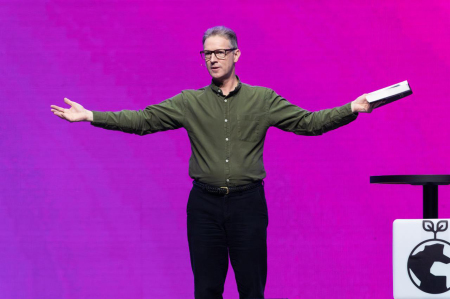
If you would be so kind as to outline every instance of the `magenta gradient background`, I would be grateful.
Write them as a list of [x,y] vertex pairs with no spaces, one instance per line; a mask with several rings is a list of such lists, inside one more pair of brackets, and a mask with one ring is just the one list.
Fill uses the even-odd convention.
[[[236,30],[242,54],[236,72],[245,83],[270,87],[293,103],[312,111],[346,104],[362,94],[405,80],[410,82],[414,95],[368,114],[361,114],[354,123],[319,137],[304,137],[274,129],[269,130],[265,146],[266,193],[269,210],[267,297],[310,298],[392,298],[391,241],[393,219],[422,217],[421,187],[369,184],[369,176],[388,174],[450,174],[449,139],[450,1],[444,1],[147,1],[23,1],[3,0],[0,4],[0,91],[2,123],[0,134],[0,298],[86,299],[147,298],[193,298],[193,283],[187,242],[185,209],[191,184],[188,174],[189,142],[184,129],[140,137],[96,128],[87,123],[71,124],[63,121],[50,113],[50,104],[62,105],[65,96],[89,109],[107,111],[142,108],[160,102],[186,89],[195,89],[210,84],[210,78],[200,59],[201,37],[206,28],[223,24]],[[449,187],[440,187],[440,217],[450,218]],[[231,267],[226,281],[225,298],[238,298]]]

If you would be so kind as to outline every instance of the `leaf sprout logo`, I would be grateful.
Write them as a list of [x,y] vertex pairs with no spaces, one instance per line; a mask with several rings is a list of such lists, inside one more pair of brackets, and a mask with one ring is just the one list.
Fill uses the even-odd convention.
[[422,224],[424,230],[430,232],[434,232],[434,239],[428,239],[418,244],[412,251],[408,259],[407,268],[409,276],[414,285],[422,291],[431,294],[439,294],[447,292],[450,288],[450,243],[441,239],[437,239],[437,233],[440,232],[446,231],[448,227],[448,220],[442,220],[436,223],[436,228],[431,220],[424,220]]

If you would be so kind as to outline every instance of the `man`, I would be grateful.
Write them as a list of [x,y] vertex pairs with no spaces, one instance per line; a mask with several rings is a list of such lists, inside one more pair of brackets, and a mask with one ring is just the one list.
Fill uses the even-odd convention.
[[213,81],[210,85],[197,90],[186,90],[175,96],[156,105],[151,105],[140,111],[100,112],[86,110],[80,105],[67,99],[64,101],[72,107],[67,109],[52,105],[51,111],[60,118],[70,121],[90,121],[93,126],[143,135],[182,127],[187,130],[191,144],[192,154],[189,165],[189,174],[194,184],[189,196],[187,207],[187,222],[190,256],[194,279],[196,299],[207,299],[222,298],[228,265],[228,254],[235,273],[240,298],[263,298],[267,272],[266,236],[268,217],[263,182],[265,175],[262,156],[266,131],[271,126],[300,135],[319,135],[355,120],[358,112],[370,112],[371,108],[364,95],[341,107],[314,112],[310,112],[292,104],[268,88],[250,86],[241,82],[235,74],[235,66],[241,54],[238,48],[236,35],[232,30],[222,26],[209,28],[204,34],[202,55]]

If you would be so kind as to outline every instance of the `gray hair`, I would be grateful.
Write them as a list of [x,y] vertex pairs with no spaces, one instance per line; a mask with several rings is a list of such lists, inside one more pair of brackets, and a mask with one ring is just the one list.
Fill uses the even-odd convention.
[[230,44],[232,48],[238,48],[237,41],[237,37],[235,32],[231,29],[224,26],[216,26],[206,30],[203,36],[203,46],[206,40],[206,39],[212,36],[221,36],[229,40]]

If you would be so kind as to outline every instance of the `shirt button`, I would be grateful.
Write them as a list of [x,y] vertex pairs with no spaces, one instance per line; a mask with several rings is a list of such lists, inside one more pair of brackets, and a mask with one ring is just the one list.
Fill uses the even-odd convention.
[[226,122],[229,120],[225,119],[225,123]]
[[218,92],[221,93],[221,91],[222,90],[218,89]]
[[226,98],[224,101],[225,102],[227,102]]
[[228,163],[229,161],[227,158],[226,162]]
[[229,182],[229,179],[226,179],[227,182]]
[[227,138],[224,140],[228,141],[230,139]]

